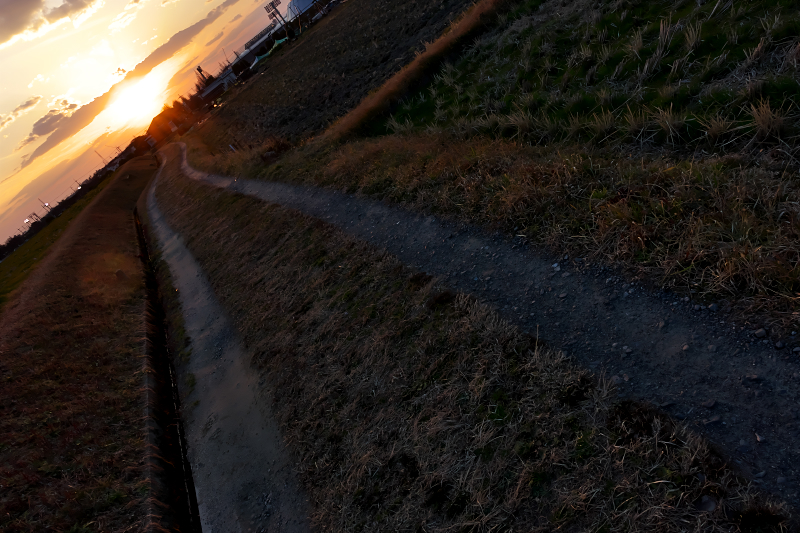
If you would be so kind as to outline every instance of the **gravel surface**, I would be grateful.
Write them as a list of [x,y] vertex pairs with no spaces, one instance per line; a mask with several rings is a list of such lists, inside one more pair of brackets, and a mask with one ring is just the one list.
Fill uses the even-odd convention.
[[290,454],[286,449],[268,399],[249,364],[249,359],[242,350],[236,334],[215,296],[207,279],[179,236],[168,226],[156,202],[155,189],[161,174],[160,170],[149,191],[147,205],[152,232],[157,238],[162,257],[168,264],[184,315],[186,333],[191,339],[191,355],[188,362],[177,366],[189,458],[192,469],[202,528],[205,533],[224,532],[276,531],[295,533],[311,531],[306,499],[295,476]]
[[[797,334],[780,340],[760,326],[732,322],[718,305],[703,306],[685,296],[647,290],[642,284],[628,282],[612,270],[589,265],[580,258],[552,257],[527,245],[523,239],[512,239],[477,228],[411,212],[361,197],[330,190],[209,175],[188,166],[183,145],[183,172],[188,176],[236,192],[293,208],[328,222],[397,256],[402,262],[438,277],[445,283],[495,305],[505,317],[551,346],[559,348],[597,373],[606,373],[618,386],[620,397],[650,401],[702,433],[753,482],[798,508],[798,416],[800,339]],[[166,148],[171,157],[180,157],[175,149]]]

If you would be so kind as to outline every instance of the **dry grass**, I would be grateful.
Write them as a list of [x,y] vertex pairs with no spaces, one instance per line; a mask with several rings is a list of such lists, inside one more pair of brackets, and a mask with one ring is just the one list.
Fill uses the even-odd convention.
[[[324,152],[300,151],[286,155],[281,162],[261,171],[261,177],[357,191],[421,210],[444,213],[489,226],[499,226],[511,231],[516,227],[534,241],[613,264],[623,262],[633,270],[676,290],[696,282],[700,297],[727,298],[744,313],[759,310],[771,316],[767,322],[787,325],[795,321],[800,290],[800,211],[791,198],[800,192],[795,176],[770,169],[742,167],[736,159],[677,163],[673,161],[652,162],[615,158],[613,163],[601,153],[584,154],[587,148],[551,150],[477,138],[455,143],[446,135],[414,135],[356,142]],[[631,137],[647,135],[648,117],[631,111],[626,118]],[[533,134],[545,140],[558,130],[558,125],[540,118]],[[677,132],[680,118],[665,116],[665,127]],[[483,119],[498,126],[497,116]],[[190,140],[190,157],[195,152]]]
[[649,117],[642,111],[633,111],[629,106],[625,115],[624,116],[628,135],[634,139],[639,140],[646,130],[649,124]]
[[762,141],[779,138],[784,129],[785,123],[785,118],[784,113],[780,110],[773,109],[770,105],[769,100],[760,99],[757,105],[751,103],[750,112],[755,133],[755,140]]
[[684,41],[685,50],[690,53],[697,49],[701,42],[702,38],[702,26],[700,22],[688,25],[684,33],[685,43]]
[[640,58],[639,53],[643,47],[643,36],[641,30],[636,30],[630,40],[626,45],[626,51],[632,59],[634,56],[638,59]]
[[719,114],[700,121],[705,130],[706,135],[711,145],[716,145],[723,140],[728,133],[732,130],[734,123],[730,120]]
[[598,138],[602,140],[612,134],[615,128],[615,118],[611,112],[606,111],[599,114],[594,114],[591,126]]
[[142,270],[132,216],[133,206],[155,168],[155,161],[138,159],[122,167],[118,177],[77,217],[4,310],[0,320],[0,407],[0,481],[0,530],[7,532],[145,530],[149,486],[142,468],[145,457],[144,397],[143,390],[145,295]]
[[157,192],[170,224],[182,233],[240,330],[264,379],[314,510],[313,520],[320,530],[339,531],[682,531],[687,523],[702,531],[731,531],[765,508],[765,522],[782,511],[750,492],[698,438],[663,414],[634,404],[615,402],[610,385],[581,371],[560,354],[541,346],[471,298],[450,292],[428,277],[405,268],[394,258],[350,239],[323,223],[280,208],[189,181],[172,173]]

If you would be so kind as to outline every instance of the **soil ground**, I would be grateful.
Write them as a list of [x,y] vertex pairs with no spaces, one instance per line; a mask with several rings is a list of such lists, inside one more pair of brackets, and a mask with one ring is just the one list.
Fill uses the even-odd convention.
[[684,421],[719,445],[727,456],[754,482],[798,507],[798,410],[800,365],[790,348],[777,349],[772,342],[757,336],[751,324],[732,322],[726,314],[707,309],[695,310],[696,303],[666,292],[652,292],[642,284],[630,284],[610,269],[592,266],[579,258],[555,258],[515,241],[466,225],[417,214],[366,199],[328,190],[208,175],[189,167],[183,154],[183,172],[188,176],[234,191],[293,208],[342,228],[345,232],[385,249],[407,264],[441,278],[445,283],[495,305],[504,317],[595,371],[610,375],[624,397],[646,400]]
[[125,164],[111,183],[71,223],[28,278],[11,296],[0,317],[0,450],[0,531],[143,531],[149,521],[148,484],[145,469],[145,427],[141,416],[145,409],[143,386],[145,315],[145,295],[143,275],[133,217],[133,206],[156,168],[155,158],[143,157]]
[[239,345],[237,333],[219,304],[204,274],[177,234],[169,227],[158,206],[155,195],[160,172],[148,194],[147,204],[150,233],[157,237],[161,258],[169,267],[183,312],[185,333],[191,338],[191,353],[187,358],[176,361],[189,460],[192,468],[202,528],[207,533],[221,531],[265,531],[300,532],[310,530],[305,498],[294,476],[294,465],[286,450],[269,403],[260,392],[263,384],[249,366],[249,359]]

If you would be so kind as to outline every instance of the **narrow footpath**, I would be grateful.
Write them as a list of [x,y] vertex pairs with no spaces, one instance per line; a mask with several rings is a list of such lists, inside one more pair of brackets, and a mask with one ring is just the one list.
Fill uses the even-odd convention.
[[797,508],[799,443],[800,356],[797,335],[778,342],[756,326],[732,323],[725,313],[671,293],[653,293],[636,284],[630,284],[608,269],[587,265],[579,258],[552,258],[527,246],[523,241],[490,234],[479,228],[423,215],[365,198],[330,190],[211,175],[191,168],[187,163],[185,145],[170,145],[161,152],[167,157],[182,157],[182,171],[189,177],[232,191],[295,209],[339,227],[347,233],[389,251],[406,264],[440,278],[445,284],[495,305],[506,318],[552,347],[559,348],[596,373],[606,373],[618,386],[621,397],[651,401],[708,438],[754,482]]
[[189,459],[192,469],[203,533],[230,532],[279,531],[289,533],[311,531],[306,499],[295,477],[290,455],[285,447],[266,395],[261,393],[256,373],[249,369],[249,360],[242,350],[236,334],[199,266],[180,238],[167,224],[156,202],[155,190],[161,175],[162,165],[146,197],[149,220],[164,261],[168,264],[184,315],[186,334],[191,338],[191,354],[188,362],[177,365]]

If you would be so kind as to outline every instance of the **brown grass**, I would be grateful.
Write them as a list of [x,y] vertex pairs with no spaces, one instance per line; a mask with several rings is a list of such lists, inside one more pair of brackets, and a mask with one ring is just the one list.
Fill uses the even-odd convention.
[[586,374],[558,353],[538,345],[487,307],[461,294],[453,294],[429,277],[403,267],[395,258],[348,238],[324,223],[256,200],[220,191],[179,176],[172,164],[157,194],[169,223],[183,235],[239,329],[264,379],[314,509],[313,522],[322,531],[596,531],[682,531],[687,523],[701,531],[733,531],[758,509],[781,512],[749,491],[697,437],[661,413],[633,404],[615,402],[610,384]]
[[117,178],[77,217],[27,281],[11,299],[0,318],[0,410],[0,484],[0,530],[9,532],[70,531],[118,531],[143,530],[147,517],[146,499],[149,489],[142,467],[145,454],[143,377],[145,293],[132,212],[136,200],[155,167],[154,159],[136,159],[120,169]]

